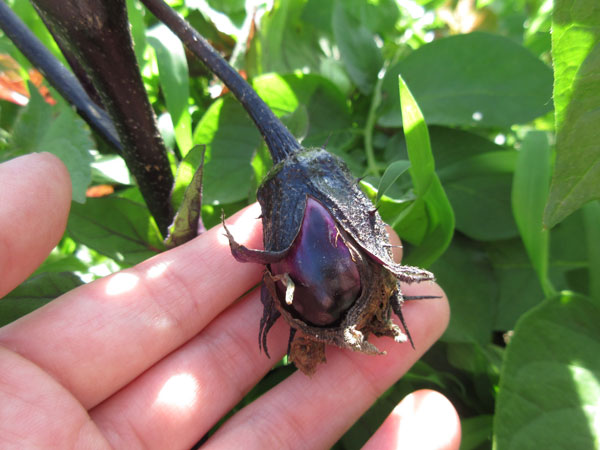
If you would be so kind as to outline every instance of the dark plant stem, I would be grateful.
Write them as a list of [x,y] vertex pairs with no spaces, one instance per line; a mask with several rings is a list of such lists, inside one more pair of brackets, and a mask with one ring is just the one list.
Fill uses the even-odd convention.
[[292,153],[300,149],[300,145],[294,137],[253,89],[214,49],[197,31],[169,6],[161,0],[140,0],[160,21],[167,25],[179,38],[189,50],[195,54],[216,76],[220,78],[241,103],[257,126],[263,137],[270,151],[274,164],[284,159]]
[[122,148],[117,132],[110,118],[105,111],[92,101],[82,86],[69,70],[59,61],[51,53],[4,2],[0,2],[0,27],[26,57],[44,76],[48,81],[70,104],[74,105],[78,112],[91,127],[95,130],[111,145],[121,154]]
[[59,2],[52,0],[31,0],[53,34],[60,42],[61,47],[66,47],[74,55],[90,77],[105,107],[112,118],[123,146],[123,156],[129,169],[136,179],[142,194],[162,234],[166,236],[168,227],[174,218],[170,200],[173,178],[163,141],[158,131],[154,114],[145,91],[133,49],[126,8],[125,0],[64,0]]

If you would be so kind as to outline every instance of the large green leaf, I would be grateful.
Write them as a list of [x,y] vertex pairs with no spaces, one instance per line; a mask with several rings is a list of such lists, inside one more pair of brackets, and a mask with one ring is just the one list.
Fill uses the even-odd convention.
[[61,272],[59,273],[45,273],[31,277],[0,300],[0,327],[5,325],[23,316],[44,305],[59,296],[82,284],[81,279],[74,274],[69,272]]
[[250,162],[254,153],[261,143],[260,134],[240,104],[230,96],[214,101],[197,126],[194,133],[194,145],[206,145],[203,187],[204,204],[211,204],[231,203],[247,198],[251,187],[252,168]]
[[31,97],[29,103],[21,113],[15,125],[8,152],[15,155],[33,152],[49,152],[57,156],[66,166],[71,177],[73,200],[81,203],[85,201],[86,190],[91,180],[91,170],[90,165],[92,158],[89,151],[94,145],[83,122],[69,106],[62,102],[54,106],[50,106],[42,97],[34,86],[30,84]]
[[164,248],[160,234],[146,206],[128,198],[116,197],[91,198],[83,205],[73,204],[67,227],[68,232],[73,239],[125,265],[133,265],[155,255]]
[[518,232],[511,212],[510,197],[512,178],[512,170],[518,153],[504,150],[475,155],[458,161],[440,171],[440,177],[444,185],[456,216],[456,228],[470,237],[474,239],[485,241],[510,238],[516,236]]
[[494,438],[496,449],[536,449],[587,449],[598,448],[600,441],[599,415],[600,395],[600,332],[600,309],[585,297],[566,292],[561,295],[548,300],[522,317],[516,327],[506,352],[497,401],[494,425]]
[[600,198],[600,130],[598,126],[600,122],[600,7],[597,0],[556,0],[552,38],[552,50],[555,73],[554,99],[556,112],[556,163],[544,219],[545,225],[552,227],[588,201]]
[[397,96],[397,77],[400,73],[410,87],[429,125],[435,124],[481,126],[508,126],[529,121],[549,111],[551,107],[552,85],[552,74],[549,68],[523,47],[502,36],[476,32],[436,40],[421,47],[389,69],[386,74],[383,87],[386,100],[381,104],[379,124],[385,126],[400,126],[402,122],[401,111],[395,100]]

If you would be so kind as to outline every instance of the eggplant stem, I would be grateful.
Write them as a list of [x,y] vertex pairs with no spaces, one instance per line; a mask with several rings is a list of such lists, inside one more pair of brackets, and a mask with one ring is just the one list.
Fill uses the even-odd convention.
[[140,0],[143,4],[179,38],[189,50],[197,56],[229,89],[243,106],[254,122],[261,133],[270,151],[274,165],[302,148],[295,138],[253,89],[226,60],[222,58],[214,48],[186,21],[174,10],[162,0]]

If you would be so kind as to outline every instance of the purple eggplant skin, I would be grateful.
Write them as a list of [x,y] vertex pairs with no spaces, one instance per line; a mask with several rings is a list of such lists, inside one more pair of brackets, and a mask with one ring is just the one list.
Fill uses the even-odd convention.
[[[433,274],[423,269],[394,263],[388,235],[381,217],[365,194],[358,188],[357,181],[351,174],[342,160],[323,149],[309,148],[294,152],[273,166],[258,190],[257,198],[261,206],[265,250],[252,250],[238,244],[226,228],[233,256],[239,261],[266,264],[261,295],[264,311],[260,326],[259,344],[268,356],[267,333],[276,320],[281,316],[291,325],[289,354],[292,361],[305,373],[312,374],[319,363],[324,361],[325,343],[370,354],[382,353],[366,339],[369,334],[390,336],[400,343],[410,338],[391,319],[391,311],[395,312],[404,324],[401,309],[404,300],[400,290],[400,281],[411,283],[434,279]],[[346,294],[336,296],[343,304],[332,307],[325,301],[321,306],[310,299],[300,299],[303,289],[295,289],[299,276],[293,270],[300,240],[308,233],[303,231],[303,223],[318,225],[327,236],[321,239],[320,250],[332,232],[331,223],[336,229],[336,237],[347,251],[346,262],[343,248],[328,252],[315,249],[304,251],[319,258],[330,256],[338,260],[321,266],[326,268],[340,266],[330,272],[332,278],[339,276],[345,269],[359,274],[355,287],[351,281],[345,283]],[[314,275],[314,268],[307,264],[305,278],[313,280],[312,287],[319,290],[314,296],[321,298],[322,291],[328,292],[321,275]],[[309,302],[312,309],[309,314],[300,312]],[[326,318],[314,320],[320,314]],[[302,332],[300,337],[295,336],[296,331]]]
[[311,197],[307,197],[302,224],[298,233],[286,257],[270,266],[271,273],[283,283],[278,283],[278,298],[284,298],[289,311],[301,317],[304,321],[313,325],[322,326],[330,325],[339,320],[344,312],[349,309],[359,296],[361,289],[361,279],[357,262],[356,251],[343,231],[338,229],[334,219],[322,205]]

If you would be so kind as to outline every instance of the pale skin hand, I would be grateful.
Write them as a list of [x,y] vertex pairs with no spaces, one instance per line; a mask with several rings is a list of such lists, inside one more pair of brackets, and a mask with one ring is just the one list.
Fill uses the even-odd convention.
[[[73,290],[31,314],[0,330],[0,448],[189,448],[243,397],[286,351],[288,327],[280,320],[269,334],[270,360],[258,351],[257,332],[262,309],[257,290],[244,294],[260,281],[261,266],[237,263],[231,256],[222,228],[218,226],[187,244],[143,262],[137,266]],[[438,339],[447,325],[449,313],[446,299],[409,302],[404,309],[417,350],[385,338],[372,340],[389,354],[375,357],[329,347],[326,362],[311,379],[297,372],[228,420],[204,445],[213,448],[326,448],[332,445],[389,386],[399,378]],[[0,165],[0,298],[21,282],[42,262],[64,231],[70,202],[70,183],[65,167],[50,154],[38,154],[16,159]],[[371,448],[459,448],[460,426],[455,410],[444,397],[431,391],[418,391],[404,400],[367,444]],[[239,243],[258,249],[261,245],[259,209],[255,204],[227,221]],[[430,282],[405,287],[406,295],[445,295],[436,284]]]

